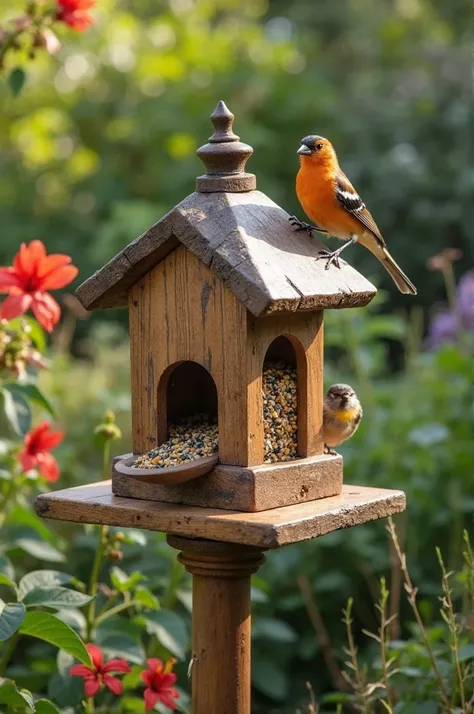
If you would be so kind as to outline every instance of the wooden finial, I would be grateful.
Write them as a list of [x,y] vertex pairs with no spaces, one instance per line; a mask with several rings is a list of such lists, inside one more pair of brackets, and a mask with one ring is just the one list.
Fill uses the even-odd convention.
[[232,131],[234,116],[222,100],[218,104],[210,119],[214,127],[214,132],[207,144],[198,149],[197,154],[206,167],[206,174],[197,178],[197,192],[246,192],[256,188],[256,179],[254,175],[245,172],[245,164],[254,151],[249,145],[240,142],[240,138]]

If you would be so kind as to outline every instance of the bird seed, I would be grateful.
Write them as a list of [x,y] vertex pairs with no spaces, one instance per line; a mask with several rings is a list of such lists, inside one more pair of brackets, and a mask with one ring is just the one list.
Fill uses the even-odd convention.
[[[291,460],[297,457],[297,372],[292,366],[281,363],[265,363],[262,382],[264,434],[264,463],[272,463]],[[218,452],[218,425],[209,415],[197,414],[169,427],[169,436],[168,440],[135,460],[131,467],[150,469],[158,469],[181,465],[190,461],[214,455]]]

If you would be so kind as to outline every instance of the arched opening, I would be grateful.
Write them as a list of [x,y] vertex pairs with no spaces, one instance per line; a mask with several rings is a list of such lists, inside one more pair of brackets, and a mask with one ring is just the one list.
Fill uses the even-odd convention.
[[205,452],[201,455],[208,455],[209,440],[217,445],[218,402],[216,385],[210,373],[199,363],[191,361],[182,361],[169,366],[162,375],[158,387],[158,410],[157,437],[158,445],[162,444],[171,438],[178,440],[177,446],[181,447],[185,440],[189,440],[189,449],[199,457],[201,449]]
[[292,460],[305,452],[302,439],[303,431],[301,417],[301,406],[304,401],[304,388],[306,377],[306,357],[301,343],[292,336],[278,336],[269,346],[264,359],[262,380],[263,392],[264,457],[264,463]]

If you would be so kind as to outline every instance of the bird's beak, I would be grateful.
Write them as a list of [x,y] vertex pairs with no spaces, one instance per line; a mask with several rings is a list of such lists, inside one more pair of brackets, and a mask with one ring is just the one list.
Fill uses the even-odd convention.
[[297,154],[304,155],[309,155],[312,153],[310,148],[304,144],[302,144],[299,148],[297,152]]

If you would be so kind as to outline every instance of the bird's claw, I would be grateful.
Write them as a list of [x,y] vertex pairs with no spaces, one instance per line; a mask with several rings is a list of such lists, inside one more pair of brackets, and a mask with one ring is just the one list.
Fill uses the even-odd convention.
[[300,220],[294,215],[293,215],[288,218],[290,223],[296,232],[302,231],[306,231],[310,237],[313,231],[316,231],[322,233],[326,233],[326,231],[318,226],[309,224]]
[[327,250],[321,250],[315,260],[326,259],[325,269],[328,270],[331,264],[334,264],[336,268],[341,268],[339,257],[339,251],[331,252]]
[[324,447],[324,453],[328,455],[330,455],[337,456],[337,452],[333,449],[326,445]]

